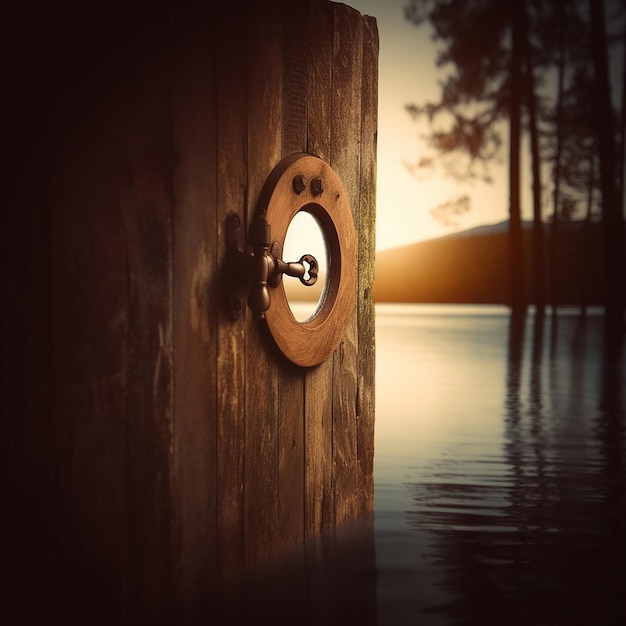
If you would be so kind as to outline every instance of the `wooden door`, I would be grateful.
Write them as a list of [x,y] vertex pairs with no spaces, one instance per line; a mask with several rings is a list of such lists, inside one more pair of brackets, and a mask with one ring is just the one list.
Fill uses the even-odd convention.
[[[5,458],[12,537],[10,592],[25,606],[70,611],[96,604],[103,608],[103,621],[156,622],[196,612],[212,588],[332,527],[373,510],[374,344],[373,280],[377,79],[377,35],[375,22],[347,6],[320,0],[301,2],[266,0],[225,6],[154,7],[148,12],[87,9],[7,12],[6,87],[8,105],[7,228],[3,229],[4,285],[10,299],[4,315]],[[239,212],[247,229],[266,177],[283,157],[300,151],[319,156],[331,166],[346,188],[358,236],[356,306],[337,350],[317,368],[299,368],[281,356],[262,324],[247,309],[234,321],[223,298],[229,278],[225,270],[227,214]],[[61,590],[75,589],[71,602]]]

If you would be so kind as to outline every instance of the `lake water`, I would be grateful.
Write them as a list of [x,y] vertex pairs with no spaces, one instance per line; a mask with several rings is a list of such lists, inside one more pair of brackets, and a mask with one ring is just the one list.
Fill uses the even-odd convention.
[[[275,623],[304,624],[430,625],[449,624],[510,625],[626,624],[626,368],[623,342],[603,341],[602,316],[592,311],[583,322],[575,311],[539,319],[530,314],[520,322],[512,320],[506,307],[490,306],[378,305],[374,516],[323,535],[296,564],[283,569],[281,578],[268,577],[253,606]],[[282,592],[277,601],[267,589],[277,581]]]
[[626,389],[623,345],[603,341],[601,315],[590,315],[583,323],[577,314],[561,314],[554,323],[550,314],[542,321],[531,315],[517,325],[504,307],[377,306],[377,392],[374,523],[379,624],[609,624],[626,623],[626,428],[624,405]]

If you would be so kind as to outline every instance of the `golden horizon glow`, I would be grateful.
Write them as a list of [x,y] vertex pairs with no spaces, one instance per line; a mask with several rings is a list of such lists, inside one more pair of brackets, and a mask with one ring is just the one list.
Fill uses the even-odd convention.
[[[479,225],[499,222],[508,218],[508,176],[505,156],[502,164],[493,164],[490,169],[494,182],[490,184],[481,182],[460,184],[437,169],[418,178],[409,171],[406,165],[417,161],[426,149],[421,137],[428,129],[426,122],[419,124],[412,120],[405,108],[407,104],[438,100],[440,96],[440,82],[444,75],[435,63],[437,50],[431,39],[428,25],[417,28],[404,19],[405,0],[349,0],[349,4],[361,13],[376,17],[380,41],[379,64],[379,104],[378,119],[376,245],[378,251],[446,235]],[[455,199],[464,194],[470,197],[470,209],[456,220],[456,226],[444,226],[429,213],[438,206]],[[522,207],[529,207],[529,180],[522,180]],[[530,217],[529,209],[525,209],[524,218]]]

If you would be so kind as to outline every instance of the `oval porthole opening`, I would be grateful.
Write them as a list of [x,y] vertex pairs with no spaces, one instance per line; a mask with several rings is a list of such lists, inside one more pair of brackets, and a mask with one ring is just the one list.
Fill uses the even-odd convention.
[[[286,262],[297,262],[307,253],[316,254],[326,262],[326,275],[321,292],[322,297],[308,305],[309,309],[298,315],[303,321],[296,320],[285,290],[286,281],[298,280],[284,275],[271,294],[271,306],[265,310],[264,321],[278,349],[294,364],[305,367],[316,366],[329,357],[339,344],[354,310],[357,284],[356,268],[357,250],[357,236],[346,192],[338,178],[329,165],[315,156],[299,153],[284,158],[272,171],[262,190],[258,204],[272,230],[271,235],[281,251],[281,258]],[[305,229],[304,243],[297,237],[287,237],[287,232],[296,215],[302,211],[304,215],[297,220],[310,220],[309,214],[315,219],[314,228]],[[323,241],[324,245],[319,252],[309,247],[316,232],[319,241]],[[295,250],[291,246],[292,239],[299,244]],[[285,251],[285,239],[290,247]],[[299,273],[301,268],[294,269],[294,273]]]
[[283,260],[288,261],[297,261],[305,254],[312,254],[318,262],[318,277],[316,283],[311,286],[303,285],[299,279],[287,276],[283,276],[283,285],[289,308],[296,321],[303,323],[313,319],[317,314],[324,299],[328,273],[328,253],[324,233],[316,217],[304,208],[295,214],[288,227],[285,236],[283,248]]

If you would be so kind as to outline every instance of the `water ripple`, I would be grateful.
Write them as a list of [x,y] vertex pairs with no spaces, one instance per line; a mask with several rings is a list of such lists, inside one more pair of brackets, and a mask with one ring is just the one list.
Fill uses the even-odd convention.
[[[520,324],[503,324],[491,316],[456,319],[453,315],[426,319],[422,335],[418,314],[405,326],[394,323],[393,341],[394,371],[401,372],[391,394],[379,393],[377,420],[386,420],[377,436],[377,472],[386,479],[377,485],[378,510],[396,511],[396,530],[402,523],[422,549],[413,566],[429,583],[412,589],[415,607],[433,623],[520,624],[619,624],[626,613],[626,421],[624,414],[624,349],[603,343],[599,317],[580,323],[573,315],[558,319],[558,325],[531,316]],[[377,534],[380,623],[385,623],[385,534]],[[405,436],[393,438],[396,457],[387,447],[394,420]],[[393,474],[402,488],[389,500],[384,491],[394,483]],[[385,345],[378,361],[385,363]],[[423,370],[427,385],[419,380]],[[412,569],[408,556],[404,568]],[[412,346],[403,353],[401,345]]]

